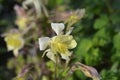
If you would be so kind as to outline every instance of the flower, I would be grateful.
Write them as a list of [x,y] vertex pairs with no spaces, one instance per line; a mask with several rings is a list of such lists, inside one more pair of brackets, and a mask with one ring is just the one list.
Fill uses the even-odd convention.
[[14,55],[17,56],[18,56],[18,51],[23,47],[24,43],[24,41],[20,34],[21,33],[13,33],[15,34],[11,33],[9,34],[7,34],[4,39],[7,45],[7,47],[8,51],[13,50]]
[[22,18],[18,18],[16,21],[16,25],[17,24],[19,29],[21,30],[25,30],[27,27],[28,19],[24,17],[20,17]]
[[[55,15],[51,17],[51,21],[55,21],[59,22],[64,21],[64,23],[66,23],[70,25],[71,26],[77,22],[78,21],[79,21],[84,17],[85,13],[85,9],[84,8],[82,9],[78,9],[74,11],[66,11],[60,12],[58,8],[56,12],[55,10]],[[59,16],[60,16],[60,17],[59,18]]]
[[30,20],[29,19],[27,14],[23,8],[17,5],[16,6],[15,4],[14,9],[17,15],[17,18],[15,22],[19,29],[23,31],[24,30],[26,29]]
[[[72,52],[69,51],[69,49],[71,49],[75,48],[77,44],[75,40],[74,40],[72,35],[69,34],[71,33],[73,28],[72,28],[65,34],[64,34],[61,32],[65,29],[65,25],[62,23],[51,23],[51,26],[53,30],[54,30],[57,35],[51,38],[47,37],[43,37],[39,38],[39,44],[40,50],[45,50],[45,52],[43,54],[44,57],[45,53],[47,57],[53,61],[56,62],[56,57],[58,54],[62,57],[61,58],[67,61],[69,61],[69,55],[70,57]],[[50,47],[47,49],[45,48]]]
[[72,72],[79,69],[80,70],[88,77],[92,78],[94,80],[100,80],[101,77],[100,76],[96,69],[94,67],[88,66],[79,62],[77,62],[71,67],[70,72]]
[[28,9],[28,5],[34,5],[35,9],[36,12],[38,17],[42,15],[42,10],[43,12],[44,13],[46,17],[48,17],[48,13],[46,7],[44,5],[44,1],[42,0],[24,0],[22,4],[25,9]]

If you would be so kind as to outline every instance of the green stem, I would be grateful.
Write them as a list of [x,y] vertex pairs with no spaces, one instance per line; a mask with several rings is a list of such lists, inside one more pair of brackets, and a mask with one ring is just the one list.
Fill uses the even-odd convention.
[[55,62],[54,66],[55,64],[55,69],[54,80],[56,80],[57,76],[57,70],[56,66],[57,67]]
[[55,72],[54,79],[57,80],[58,76],[58,57],[56,55],[56,63],[54,64],[55,66]]

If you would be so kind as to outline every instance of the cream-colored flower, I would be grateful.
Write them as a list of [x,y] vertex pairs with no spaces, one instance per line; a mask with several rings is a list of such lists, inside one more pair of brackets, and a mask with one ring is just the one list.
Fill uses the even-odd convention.
[[27,28],[27,24],[29,20],[25,17],[20,17],[16,20],[16,24],[17,24],[19,29],[21,30],[25,30]]
[[26,30],[27,27],[29,22],[30,21],[28,16],[24,8],[17,5],[15,5],[14,7],[15,13],[16,11],[17,18],[15,22],[19,29],[19,30],[23,31]]
[[59,53],[61,57],[61,58],[67,60],[65,61],[69,61],[69,57],[71,56],[71,52],[68,50],[71,49],[75,48],[77,44],[72,35],[69,34],[72,32],[72,27],[70,31],[69,31],[65,34],[62,33],[62,31],[63,31],[65,27],[63,23],[51,23],[51,26],[53,30],[54,30],[57,35],[51,38],[47,37],[43,37],[39,38],[39,44],[40,50],[45,50],[48,46],[48,49],[43,53],[43,57],[46,53],[46,56],[52,60],[52,61],[56,62],[56,57]]
[[13,50],[13,52],[15,56],[18,56],[18,51],[23,47],[24,43],[24,41],[19,33],[13,33],[15,34],[11,33],[9,34],[7,34],[4,39],[7,45],[7,47],[8,51]]

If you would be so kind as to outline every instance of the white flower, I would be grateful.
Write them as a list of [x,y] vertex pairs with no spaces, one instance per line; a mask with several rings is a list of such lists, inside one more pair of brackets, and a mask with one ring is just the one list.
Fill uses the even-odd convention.
[[62,31],[65,29],[65,25],[62,23],[51,23],[51,26],[53,30],[54,30],[57,35],[51,38],[47,37],[43,37],[39,38],[39,44],[40,50],[45,50],[48,46],[49,48],[43,53],[43,57],[46,53],[46,56],[52,60],[52,61],[56,62],[56,57],[59,53],[61,57],[61,58],[67,60],[65,61],[69,61],[69,56],[71,56],[71,51],[70,53],[69,49],[75,48],[77,44],[75,40],[74,40],[72,35],[68,35],[72,32],[72,29],[69,29],[71,30],[67,32],[69,33],[63,34],[62,35]]

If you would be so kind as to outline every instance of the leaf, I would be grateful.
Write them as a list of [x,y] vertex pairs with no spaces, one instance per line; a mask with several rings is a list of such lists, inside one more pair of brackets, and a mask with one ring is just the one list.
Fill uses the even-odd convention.
[[90,50],[86,55],[85,53],[84,57],[85,63],[89,65],[94,65],[98,64],[101,59],[100,52],[99,48],[93,48],[91,49]]
[[67,76],[69,68],[70,67],[66,68],[63,72],[62,70],[62,75],[63,77]]
[[107,26],[109,20],[107,16],[108,15],[102,15],[101,17],[95,20],[94,25],[95,30],[96,29],[100,29]]
[[114,48],[116,48],[118,50],[120,50],[120,32],[118,33],[114,36],[113,42],[114,46]]
[[111,20],[113,24],[117,24],[118,23],[119,25],[120,21],[120,18],[118,17],[120,13],[114,13],[110,15],[110,20]]
[[116,53],[113,54],[111,58],[112,61],[115,62],[120,61],[120,50],[117,50]]
[[53,72],[55,71],[54,66],[54,62],[52,61],[48,61],[46,64],[49,70]]
[[76,54],[76,55],[80,55],[81,56],[88,52],[88,51],[93,45],[91,40],[89,39],[85,39],[81,40],[77,47]]
[[98,30],[94,36],[93,40],[95,43],[96,44],[100,44],[98,45],[103,46],[109,42],[110,42],[110,37],[109,32],[106,32],[108,31],[104,28],[103,28],[99,30]]

